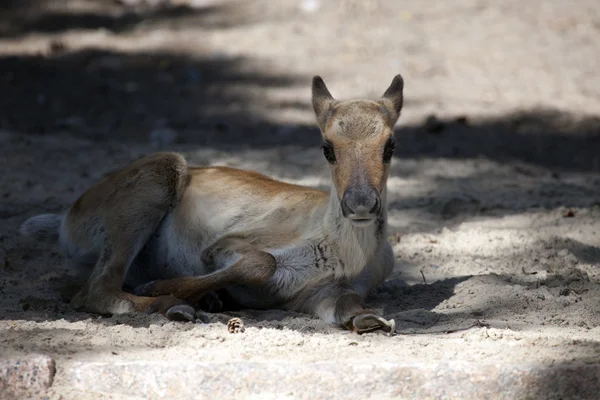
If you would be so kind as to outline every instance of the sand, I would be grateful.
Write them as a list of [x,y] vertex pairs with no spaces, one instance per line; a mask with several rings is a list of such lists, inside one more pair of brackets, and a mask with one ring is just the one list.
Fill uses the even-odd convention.
[[[315,363],[325,361],[346,365],[463,362],[486,364],[550,366],[600,363],[600,78],[597,73],[600,10],[592,0],[564,6],[555,2],[494,2],[462,0],[425,7],[420,1],[319,1],[253,2],[179,1],[182,6],[166,13],[146,5],[133,9],[107,2],[65,2],[57,8],[28,10],[14,7],[0,26],[0,325],[0,351],[5,355],[44,353],[55,359],[58,369],[49,398],[94,398],[90,391],[73,386],[71,371],[77,363],[148,360],[171,362]],[[302,314],[273,310],[212,314],[209,324],[169,322],[163,316],[142,314],[105,317],[73,311],[63,299],[75,279],[56,245],[17,236],[18,227],[27,217],[44,212],[60,212],[103,175],[142,155],[159,150],[180,151],[191,163],[228,165],[255,170],[288,181],[326,189],[329,179],[310,105],[310,78],[320,73],[336,98],[380,96],[397,72],[404,74],[406,104],[396,132],[398,144],[389,181],[390,238],[397,258],[393,276],[368,299],[369,304],[397,322],[397,336],[352,334]],[[239,316],[246,326],[243,333],[229,334],[226,321]]]

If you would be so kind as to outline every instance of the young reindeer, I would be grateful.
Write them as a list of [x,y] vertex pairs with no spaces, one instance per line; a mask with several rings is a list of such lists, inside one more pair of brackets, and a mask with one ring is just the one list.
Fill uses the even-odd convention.
[[[312,102],[323,140],[323,153],[330,167],[333,184],[330,193],[277,181],[257,173],[224,167],[191,167],[179,154],[162,152],[144,157],[108,176],[84,193],[63,215],[45,214],[30,218],[21,227],[21,234],[38,238],[57,236],[66,253],[76,264],[93,265],[89,279],[71,302],[76,308],[102,314],[115,314],[135,311],[160,312],[172,320],[193,320],[204,315],[195,309],[206,295],[222,289],[241,307],[258,309],[277,308],[307,313],[359,333],[380,330],[394,333],[396,324],[363,307],[363,298],[392,272],[395,258],[387,238],[386,182],[394,149],[393,130],[403,104],[403,78],[398,74],[380,100],[334,100],[319,75],[312,80]],[[124,286],[134,288],[133,293],[123,291]]]

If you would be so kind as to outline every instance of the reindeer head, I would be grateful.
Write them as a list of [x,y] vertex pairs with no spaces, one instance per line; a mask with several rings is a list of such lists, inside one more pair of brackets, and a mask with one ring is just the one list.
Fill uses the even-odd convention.
[[333,98],[320,76],[314,76],[312,84],[312,103],[323,139],[323,153],[330,166],[333,180],[344,217],[350,219],[355,226],[369,226],[382,212],[381,196],[385,189],[389,171],[389,167],[394,150],[394,126],[400,115],[403,101],[403,78],[396,74],[391,84],[379,100],[357,100],[339,101]]

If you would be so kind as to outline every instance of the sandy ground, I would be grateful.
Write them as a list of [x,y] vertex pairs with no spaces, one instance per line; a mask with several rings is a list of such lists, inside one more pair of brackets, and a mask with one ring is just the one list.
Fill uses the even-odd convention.
[[[59,369],[49,398],[84,398],[67,381],[64,373],[75,360],[175,360],[283,362],[328,361],[355,363],[468,361],[488,363],[549,365],[600,362],[600,77],[596,68],[600,63],[600,10],[594,0],[576,2],[509,1],[307,1],[179,1],[177,8],[128,7],[105,1],[56,2],[30,10],[25,2],[3,5],[0,21],[0,350],[4,354],[40,352],[54,356]],[[291,182],[327,188],[328,177],[310,107],[309,87],[312,74],[322,75],[335,97],[379,96],[399,71],[406,80],[406,104],[397,129],[398,146],[389,183],[390,232],[396,256],[395,274],[368,301],[397,323],[398,336],[352,334],[299,314],[276,311],[250,311],[212,315],[210,324],[174,323],[156,315],[122,315],[109,318],[71,311],[63,299],[73,280],[56,245],[17,237],[18,226],[31,215],[62,210],[104,174],[142,155],[161,149],[180,150],[192,163],[229,165],[253,169]],[[247,331],[234,335],[227,333],[226,323],[233,315],[243,318]]]

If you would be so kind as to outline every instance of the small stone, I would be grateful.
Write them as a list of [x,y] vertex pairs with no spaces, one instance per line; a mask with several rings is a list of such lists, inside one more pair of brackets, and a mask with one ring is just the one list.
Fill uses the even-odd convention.
[[5,398],[28,398],[42,392],[51,386],[55,373],[55,361],[48,356],[39,354],[5,359],[0,359],[0,397]]

